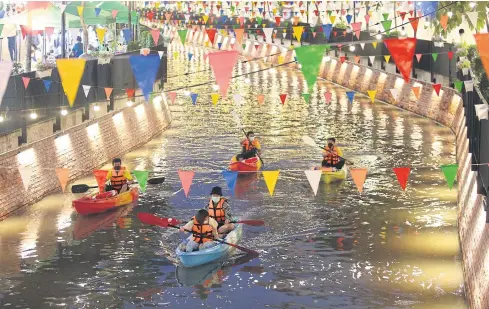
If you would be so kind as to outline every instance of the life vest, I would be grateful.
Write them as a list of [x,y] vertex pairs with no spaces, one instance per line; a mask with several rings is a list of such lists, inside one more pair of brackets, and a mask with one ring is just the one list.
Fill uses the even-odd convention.
[[258,149],[258,141],[256,139],[251,142],[251,146],[248,139],[245,139],[242,143],[242,145],[245,151],[249,151],[253,149]]
[[216,220],[219,225],[224,224],[226,219],[226,215],[224,209],[223,210],[223,205],[226,200],[225,198],[221,198],[219,202],[215,206],[211,198],[209,202],[208,208],[209,216]]
[[[193,241],[200,244],[207,242],[212,241],[213,234],[213,230],[212,226],[207,223],[205,224],[200,224],[193,216],[193,225],[192,229],[193,237]],[[211,238],[206,238],[209,237]]]
[[127,179],[124,177],[125,167],[120,167],[122,168],[118,171],[114,169],[112,169],[112,172],[110,180],[111,185],[115,190],[120,191],[123,186],[123,185],[127,183]]
[[339,157],[335,147],[333,145],[333,149],[329,148],[329,146],[325,146],[326,154],[324,157],[324,160],[331,165],[334,165],[340,162],[340,157]]

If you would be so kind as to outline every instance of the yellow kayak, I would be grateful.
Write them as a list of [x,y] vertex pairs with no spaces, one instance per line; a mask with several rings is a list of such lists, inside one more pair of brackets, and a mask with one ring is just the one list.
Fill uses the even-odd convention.
[[334,171],[333,172],[332,168],[320,167],[315,169],[319,169],[323,171],[322,174],[321,179],[324,183],[328,184],[334,182],[338,182],[346,179],[347,175],[347,169],[345,165],[342,170]]

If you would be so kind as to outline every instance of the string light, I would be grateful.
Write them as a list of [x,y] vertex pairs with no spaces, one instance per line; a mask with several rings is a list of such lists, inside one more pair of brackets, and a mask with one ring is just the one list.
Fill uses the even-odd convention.
[[382,38],[382,34],[380,32],[380,30],[376,36],[376,39],[380,41]]
[[94,109],[93,107],[94,111],[99,111],[100,109],[99,105],[98,104],[94,105]]
[[0,122],[3,122],[4,121],[4,117],[2,116],[0,116]]
[[470,4],[469,4],[471,8],[473,8],[477,5],[476,4],[475,2],[470,2]]
[[33,112],[31,112],[30,117],[32,119],[37,119],[38,116],[37,113]]
[[251,82],[250,78],[245,78],[244,82],[247,84],[250,84]]
[[401,33],[400,31],[401,36],[406,36],[406,32],[404,27],[402,27]]
[[127,101],[126,104],[128,107],[129,107],[133,105],[133,102],[131,101]]
[[184,93],[185,96],[190,96],[191,93],[189,92],[191,91],[185,90]]
[[453,15],[453,14],[450,10],[447,14],[449,18],[450,16],[450,19]]
[[64,116],[65,116],[69,113],[68,112],[67,110],[63,108],[61,111],[61,115]]
[[219,90],[219,86],[217,85],[213,85],[212,88],[214,91],[218,91]]
[[353,45],[352,44],[349,48],[349,50],[353,52],[354,50],[355,52],[355,46]]

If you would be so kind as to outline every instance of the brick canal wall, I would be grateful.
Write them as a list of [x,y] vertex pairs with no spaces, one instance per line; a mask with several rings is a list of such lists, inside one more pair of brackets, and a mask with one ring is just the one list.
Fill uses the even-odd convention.
[[[165,102],[142,103],[105,114],[99,118],[84,122],[67,130],[0,155],[0,220],[4,219],[9,215],[22,208],[38,201],[47,195],[53,193],[61,192],[61,187],[55,172],[55,168],[69,168],[69,182],[88,174],[113,158],[121,155],[147,142],[168,127],[171,121],[171,115]],[[32,167],[33,171],[29,188],[25,191],[18,167]]]

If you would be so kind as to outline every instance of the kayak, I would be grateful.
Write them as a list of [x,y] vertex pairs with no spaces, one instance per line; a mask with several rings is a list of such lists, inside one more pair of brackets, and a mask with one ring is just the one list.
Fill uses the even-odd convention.
[[320,169],[323,171],[321,176],[321,180],[325,183],[328,184],[334,182],[338,182],[346,179],[347,175],[347,170],[346,165],[343,169],[336,171],[332,171],[332,168],[323,167],[315,168],[316,169]]
[[262,164],[261,160],[257,157],[250,158],[242,161],[238,161],[235,155],[231,160],[231,162],[229,166],[229,170],[234,171],[251,172],[260,170],[262,166]]
[[108,210],[129,204],[138,199],[139,195],[139,187],[132,187],[129,191],[113,196],[106,197],[105,193],[88,195],[81,198],[73,201],[73,206],[79,214],[86,215],[100,213],[104,212]]
[[[213,247],[207,249],[190,252],[182,252],[177,246],[176,253],[177,257],[184,266],[189,267],[193,267],[201,265],[215,261],[229,253],[233,252],[235,248],[228,245],[219,243]],[[234,244],[238,244],[242,237],[242,224],[235,224],[235,229],[226,235],[224,241]]]

